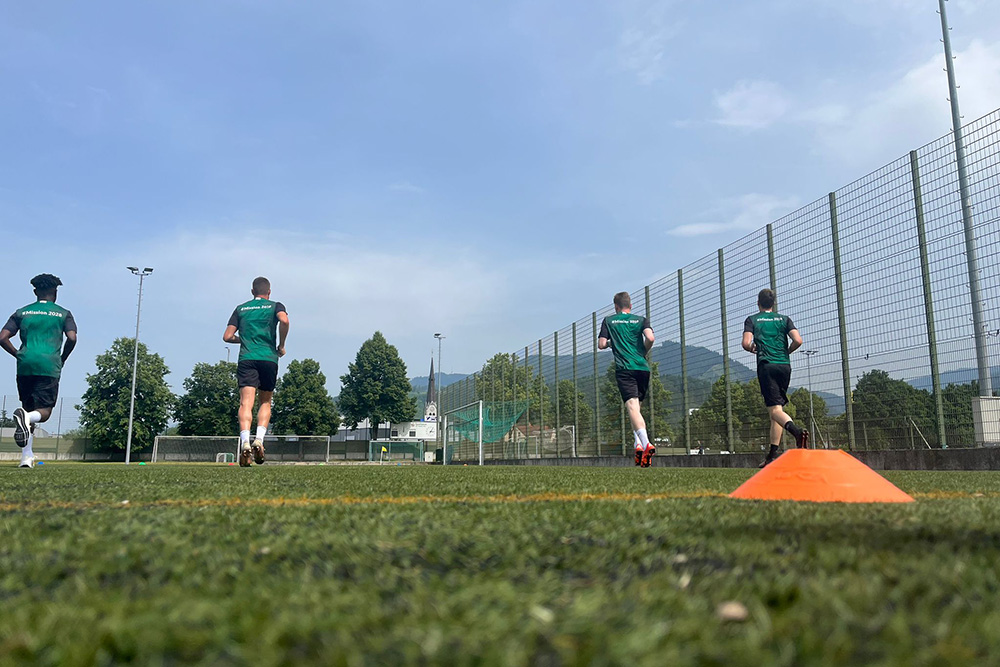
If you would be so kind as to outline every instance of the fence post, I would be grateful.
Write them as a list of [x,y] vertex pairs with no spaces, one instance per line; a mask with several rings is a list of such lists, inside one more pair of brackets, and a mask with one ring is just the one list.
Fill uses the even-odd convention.
[[[649,413],[648,436],[651,441],[655,442],[655,386],[658,373],[658,369],[655,374],[651,373],[649,389]],[[651,323],[650,289],[648,285],[644,287],[645,305],[645,318]],[[651,372],[653,369],[651,350],[647,355],[647,360],[650,364]]]
[[774,249],[773,226],[770,222],[766,228],[769,271],[769,287],[775,295],[774,306],[775,312],[778,312],[778,307],[776,277],[776,267]]
[[560,410],[559,375],[558,370],[559,359],[558,336],[558,332],[554,332],[553,336],[554,344],[554,385],[555,389],[554,393],[555,403],[554,428],[555,435],[556,453],[557,458],[561,458],[561,451],[558,438],[559,434],[560,418]]
[[601,456],[600,439],[601,434],[600,423],[600,396],[598,354],[598,336],[597,319],[596,310],[592,314],[592,328],[593,376],[595,408],[594,424],[595,442],[595,448],[598,457]]
[[926,237],[925,221],[917,151],[910,151],[910,160],[921,268],[922,283],[932,382],[932,389],[935,401],[938,440],[940,448],[947,448],[945,421],[938,363],[938,355],[935,326],[930,273]]
[[718,255],[719,289],[722,335],[723,363],[726,405],[727,447],[729,451],[734,451],[734,436],[732,408],[728,332],[727,319],[726,296],[724,258],[724,250],[719,248]]
[[542,358],[542,338],[537,341],[538,363],[539,395],[539,430],[538,449],[540,456],[544,458],[542,445],[544,426],[544,380]]
[[61,424],[63,415],[64,403],[64,398],[60,398],[60,403],[58,419],[57,424],[57,434],[56,443],[55,460],[58,461],[59,457],[59,450],[61,439]]
[[686,451],[689,455],[691,451],[691,441],[689,395],[687,377],[687,363],[686,342],[683,288],[683,269],[677,269],[678,291],[678,310],[680,334],[681,362],[682,404]]
[[848,443],[851,450],[856,449],[856,444],[851,386],[851,378],[849,364],[843,281],[836,199],[836,194],[832,191],[829,195],[834,266],[839,328],[842,368],[842,377],[844,393],[848,434]]
[[530,370],[528,358],[529,354],[529,347],[525,345],[524,352],[525,389],[525,398],[527,405],[525,415],[525,458],[527,458],[530,434]]
[[577,325],[575,321],[572,325],[572,344],[573,350],[572,363],[573,385],[574,424],[572,457],[578,457],[579,412],[578,398],[579,394],[577,386],[578,376],[577,363],[578,359],[577,336]]

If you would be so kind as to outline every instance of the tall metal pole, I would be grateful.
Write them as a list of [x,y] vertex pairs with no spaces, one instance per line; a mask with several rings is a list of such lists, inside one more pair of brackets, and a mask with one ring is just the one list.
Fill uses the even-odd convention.
[[592,313],[592,345],[593,367],[594,401],[595,408],[594,415],[594,419],[595,447],[597,456],[601,456],[600,441],[600,391],[598,355],[598,337],[597,318],[596,311]]
[[572,364],[573,384],[574,428],[572,456],[577,458],[578,452],[579,414],[578,398],[579,394],[577,386],[578,371],[577,368],[577,357],[578,353],[577,346],[577,325],[575,321],[572,326],[572,336],[573,358]]
[[966,254],[967,271],[969,280],[980,393],[981,396],[992,396],[992,383],[982,306],[977,251],[969,186],[963,130],[958,98],[958,94],[950,36],[950,29],[946,15],[945,0],[939,0],[939,6],[946,62],[957,166],[959,182]]
[[845,417],[847,424],[849,448],[854,451],[856,444],[849,360],[843,278],[839,237],[839,228],[835,193],[831,192],[829,196],[829,209],[831,220],[831,229],[838,317],[839,337],[841,356],[843,390],[845,401]]
[[682,391],[683,418],[686,454],[690,454],[691,448],[690,415],[687,370],[686,336],[684,315],[683,284],[683,269],[678,269],[677,273],[678,289],[678,314],[680,333],[681,361]]
[[[652,375],[649,387],[648,395],[649,413],[648,435],[649,439],[655,443],[655,389],[658,372],[657,368],[657,373]],[[646,319],[651,323],[650,289],[648,285],[644,287],[645,315]],[[651,351],[646,356],[652,372],[653,369],[652,356]]]
[[769,223],[766,227],[767,245],[769,272],[769,287],[775,295],[774,306],[773,305],[774,312],[778,312],[777,297],[776,272],[776,266],[774,248],[773,225]]
[[143,284],[144,278],[153,271],[149,267],[141,271],[133,267],[128,267],[133,274],[139,276],[139,291],[138,295],[136,327],[135,335],[130,404],[125,463],[130,464],[131,447],[133,431],[135,398],[137,377],[137,360],[139,340],[139,333]]
[[727,318],[724,251],[721,247],[718,251],[718,266],[721,324],[726,408],[727,449],[734,452],[734,434],[732,408],[731,385]]
[[939,445],[942,449],[947,447],[943,400],[940,382],[938,355],[928,252],[918,157],[917,151],[910,151],[910,158],[915,214],[917,226],[925,316],[933,393],[935,404],[936,422]]
[[811,381],[811,357],[819,352],[816,350],[806,350],[802,353],[807,357],[807,377],[809,396],[809,403],[810,433],[815,435],[816,433],[814,414],[814,410],[813,393]]
[[553,336],[554,346],[554,382],[555,390],[554,395],[555,405],[554,426],[556,450],[556,457],[561,458],[561,452],[559,442],[560,412],[561,406],[560,402],[559,381],[559,357],[558,332],[554,332]]

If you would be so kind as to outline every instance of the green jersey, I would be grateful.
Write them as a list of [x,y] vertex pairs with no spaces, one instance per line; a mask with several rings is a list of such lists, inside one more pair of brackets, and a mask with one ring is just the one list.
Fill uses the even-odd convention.
[[791,365],[788,350],[788,336],[796,327],[790,317],[773,312],[765,311],[746,318],[744,332],[753,334],[753,339],[757,349],[757,359],[759,364],[765,362],[778,364]]
[[279,358],[277,350],[277,336],[278,314],[287,311],[282,303],[262,298],[256,298],[236,307],[228,324],[237,328],[241,343],[239,361],[252,360],[277,362]]
[[70,312],[54,303],[45,301],[38,301],[19,309],[11,316],[3,328],[13,335],[19,334],[21,342],[17,358],[17,376],[41,376],[59,378],[62,370],[62,362],[61,353],[64,333],[77,331],[75,320]]
[[617,368],[623,370],[629,370],[650,371],[650,366],[646,358],[645,340],[642,332],[646,329],[651,327],[647,318],[631,313],[619,313],[603,319],[599,337],[610,340]]

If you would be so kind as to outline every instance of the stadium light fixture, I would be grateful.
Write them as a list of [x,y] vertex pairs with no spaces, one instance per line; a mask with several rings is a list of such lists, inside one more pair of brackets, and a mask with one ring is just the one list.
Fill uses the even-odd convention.
[[133,435],[134,414],[134,410],[137,376],[137,361],[139,338],[139,326],[140,322],[143,281],[145,277],[152,273],[153,269],[149,267],[145,267],[141,272],[137,267],[126,267],[130,272],[139,277],[139,289],[137,307],[136,330],[135,335],[131,390],[130,399],[130,406],[125,461],[126,465],[130,463],[132,435]]

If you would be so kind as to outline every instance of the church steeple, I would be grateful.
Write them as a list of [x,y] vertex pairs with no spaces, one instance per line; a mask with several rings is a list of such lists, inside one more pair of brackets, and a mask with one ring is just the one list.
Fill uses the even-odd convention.
[[425,403],[425,421],[436,421],[436,406],[437,394],[435,373],[433,355],[431,359],[427,393]]

